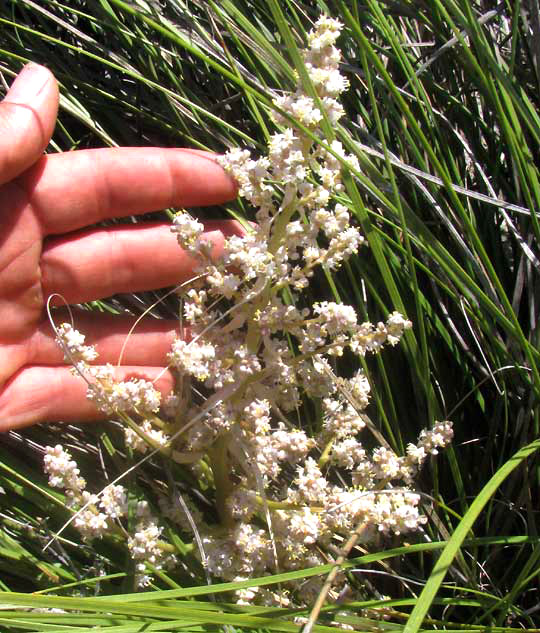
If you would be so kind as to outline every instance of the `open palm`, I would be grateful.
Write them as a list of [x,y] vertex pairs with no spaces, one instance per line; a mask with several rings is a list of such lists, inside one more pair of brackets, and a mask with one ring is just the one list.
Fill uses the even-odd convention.
[[[220,203],[237,195],[234,183],[215,162],[211,154],[185,149],[135,148],[89,150],[43,155],[55,125],[58,103],[58,87],[53,75],[42,66],[30,65],[23,70],[0,105],[0,431],[49,420],[83,421],[100,417],[93,404],[85,399],[85,382],[71,374],[56,343],[44,309],[49,296],[57,292],[70,305],[125,292],[135,292],[176,284],[192,276],[192,262],[179,248],[167,225],[151,223],[96,229],[86,228],[104,219],[138,214],[173,206],[196,206]],[[160,374],[178,323],[152,319],[141,323],[130,338],[117,376],[121,379],[133,373],[151,380]],[[75,326],[87,335],[87,343],[96,345],[100,363],[116,362],[134,318],[78,310]],[[206,223],[217,254],[223,242],[223,236],[240,230],[234,222]],[[172,385],[172,375],[164,373],[156,384],[165,393]],[[59,312],[54,316],[57,323],[67,319]]]

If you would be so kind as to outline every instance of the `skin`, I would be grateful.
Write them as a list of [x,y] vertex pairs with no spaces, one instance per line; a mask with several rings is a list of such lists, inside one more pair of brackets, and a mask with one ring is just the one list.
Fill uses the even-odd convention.
[[[213,154],[187,149],[133,148],[86,150],[43,155],[53,132],[58,108],[58,85],[52,74],[43,67],[31,63],[21,71],[0,106],[0,431],[53,420],[86,421],[103,417],[86,398],[86,384],[81,378],[72,375],[63,360],[63,351],[54,343],[54,334],[45,310],[48,297],[57,292],[63,299],[55,299],[52,305],[75,304],[116,294],[142,291],[178,284],[193,276],[193,263],[179,247],[169,225],[156,223],[108,228],[87,228],[101,220],[140,214],[165,208],[219,204],[236,196],[236,185],[216,163]],[[179,324],[175,321],[148,319],[139,324],[129,339],[116,377],[121,380],[134,375],[151,380],[160,376],[155,385],[165,394],[172,388],[173,376],[162,368]],[[74,327],[86,335],[86,344],[96,345],[99,363],[115,363],[135,318],[74,310]],[[239,226],[230,220],[205,224],[218,256],[225,236],[242,232]],[[58,307],[53,312],[56,325],[70,319],[65,309]]]

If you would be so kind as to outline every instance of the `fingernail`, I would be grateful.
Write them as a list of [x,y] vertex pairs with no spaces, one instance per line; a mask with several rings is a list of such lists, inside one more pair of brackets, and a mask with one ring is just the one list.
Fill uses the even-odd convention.
[[17,77],[6,95],[5,100],[12,102],[21,102],[25,103],[38,96],[50,78],[50,72],[44,67],[34,63],[30,63],[25,65]]

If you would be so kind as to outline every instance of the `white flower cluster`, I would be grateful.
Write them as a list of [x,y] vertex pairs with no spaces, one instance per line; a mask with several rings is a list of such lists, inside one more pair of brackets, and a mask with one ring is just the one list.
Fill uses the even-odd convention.
[[[334,45],[339,37],[342,26],[338,20],[323,16],[317,22],[314,29],[308,35],[308,41],[309,47],[303,51],[303,58],[306,70],[318,96],[323,110],[330,123],[334,126],[344,114],[343,107],[338,99],[341,93],[347,89],[348,81],[339,71],[338,67],[341,57],[340,51]],[[307,127],[316,128],[323,118],[323,114],[312,98],[306,94],[304,86],[299,85],[295,93],[291,95],[285,95],[275,100],[276,105],[283,109]]]
[[[89,364],[97,357],[67,325],[59,329],[59,339],[72,363],[94,378],[89,394],[106,412],[133,411],[143,417],[138,430],[126,431],[127,445],[144,452],[148,444],[163,447],[184,423],[188,430],[174,438],[173,452],[203,456],[192,468],[195,475],[214,487],[220,526],[207,525],[199,513],[188,522],[185,507],[164,513],[184,530],[191,530],[195,520],[204,551],[201,557],[211,575],[227,580],[237,580],[285,569],[298,569],[329,562],[329,549],[360,526],[365,543],[381,534],[397,534],[420,529],[425,520],[419,512],[420,497],[408,487],[426,458],[451,441],[452,423],[443,422],[421,435],[417,445],[409,445],[405,455],[398,455],[383,441],[365,413],[371,395],[369,377],[359,370],[351,378],[337,378],[332,368],[343,354],[358,358],[396,344],[412,323],[395,311],[383,323],[359,323],[355,308],[328,299],[308,306],[303,294],[318,267],[336,271],[365,241],[352,221],[341,175],[343,165],[358,171],[358,162],[336,139],[327,143],[318,127],[324,121],[334,126],[344,113],[338,98],[349,82],[339,73],[340,51],[334,46],[342,26],[337,20],[321,17],[309,35],[309,48],[302,54],[311,86],[298,82],[295,92],[275,98],[277,132],[270,137],[267,157],[253,158],[248,150],[232,149],[219,162],[238,181],[240,194],[255,208],[257,223],[244,234],[226,239],[221,259],[213,258],[200,223],[183,210],[176,215],[172,228],[181,247],[197,262],[197,277],[183,297],[183,314],[193,337],[188,341],[176,339],[169,354],[170,367],[179,374],[179,390],[159,409],[159,397],[144,380],[115,384],[107,368],[97,371]],[[134,557],[157,566],[168,563],[158,552],[159,529],[154,519],[144,519],[127,543]],[[319,578],[275,594],[265,591],[239,593],[239,601],[306,603],[320,588]],[[372,440],[361,442],[368,429],[381,444],[373,449]],[[305,132],[289,126],[289,115],[301,123]],[[312,424],[294,424],[316,411]]]
[[148,563],[156,569],[170,568],[175,566],[177,562],[175,556],[171,554],[160,539],[162,529],[158,524],[157,519],[151,514],[147,502],[142,501],[137,504],[136,514],[138,519],[135,533],[128,537],[127,545],[133,559],[136,563],[137,583],[138,587],[147,587],[153,578],[146,573]]
[[77,513],[73,522],[74,527],[80,531],[84,539],[100,538],[112,530],[113,521],[122,517],[127,513],[127,493],[121,485],[110,485],[105,488],[101,497],[92,494],[86,490],[86,480],[80,476],[79,468],[68,452],[59,444],[53,447],[47,446],[44,458],[44,470],[49,476],[49,484],[54,487],[63,488],[67,496],[69,506],[75,509],[82,508]]
[[127,426],[124,428],[125,440],[126,445],[134,450],[145,454],[152,445],[156,447],[160,446],[164,447],[169,443],[170,437],[163,430],[155,428],[149,420],[143,420],[137,431]]
[[[44,458],[44,470],[49,476],[49,484],[54,487],[63,488],[68,498],[69,507],[77,511],[72,523],[86,541],[118,533],[113,524],[128,515],[128,498],[126,489],[122,485],[109,484],[100,495],[93,494],[86,490],[86,480],[80,476],[80,470],[68,451],[59,444],[53,447],[47,446]],[[172,547],[160,539],[162,529],[158,524],[157,519],[151,515],[147,502],[138,502],[136,510],[137,522],[135,534],[127,539],[128,548],[136,565],[136,578],[138,586],[146,587],[153,580],[146,572],[146,563],[150,564],[157,569],[173,567],[177,560],[171,552]]]
[[75,461],[72,458],[69,452],[64,450],[62,446],[58,444],[54,447],[47,446],[44,458],[44,472],[49,475],[49,483],[52,487],[63,488],[73,494],[78,494],[87,487],[85,479],[80,476],[80,472]]
[[56,342],[64,351],[66,360],[73,365],[72,371],[76,375],[82,375],[89,383],[87,394],[88,399],[92,400],[100,410],[109,415],[116,415],[120,413],[135,412],[144,418],[139,434],[125,426],[126,444],[143,453],[151,444],[165,446],[170,438],[161,430],[155,429],[147,419],[157,413],[161,405],[161,394],[149,381],[139,378],[132,378],[126,381],[116,381],[114,377],[114,367],[110,364],[99,366],[89,364],[98,358],[98,354],[94,346],[85,345],[85,336],[67,323],[63,323],[56,329]]

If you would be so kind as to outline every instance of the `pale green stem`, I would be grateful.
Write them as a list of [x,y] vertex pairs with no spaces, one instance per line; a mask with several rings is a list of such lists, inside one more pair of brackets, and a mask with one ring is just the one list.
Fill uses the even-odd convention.
[[194,463],[203,457],[203,453],[190,451],[191,452],[183,452],[172,449],[170,442],[166,445],[162,445],[157,442],[142,430],[139,425],[135,422],[127,415],[119,412],[118,414],[130,428],[150,446],[154,450],[158,451],[160,454],[170,458],[177,463],[181,464],[190,463]]
[[[266,287],[254,304],[250,315],[248,319],[248,328],[246,340],[249,353],[254,353],[257,351],[261,337],[257,323],[254,316],[257,312],[265,308],[270,300],[273,290],[271,284],[267,283]],[[279,247],[286,232],[286,227],[297,209],[297,202],[295,198],[288,206],[281,210],[275,222],[273,233],[268,245],[268,252],[274,255]]]
[[291,503],[284,501],[279,501],[264,499],[259,495],[254,495],[254,499],[257,504],[262,507],[266,506],[272,510],[302,510],[308,506],[309,510],[315,513],[321,513],[325,511],[325,508],[321,506],[309,506],[299,505]]
[[216,504],[221,523],[224,527],[228,527],[232,526],[234,522],[226,502],[232,491],[233,486],[230,477],[230,471],[228,449],[230,438],[227,434],[219,437],[213,445],[208,451],[210,461],[210,465],[213,473],[216,495]]
[[326,445],[318,461],[319,468],[323,468],[329,460],[331,451],[332,451],[333,445],[336,438],[334,435]]

